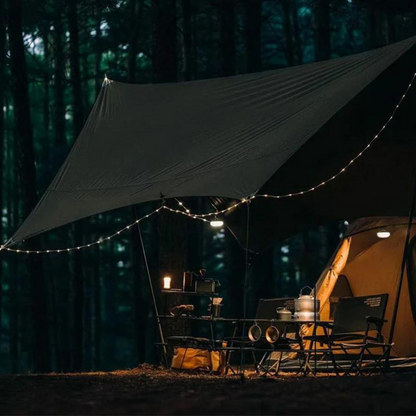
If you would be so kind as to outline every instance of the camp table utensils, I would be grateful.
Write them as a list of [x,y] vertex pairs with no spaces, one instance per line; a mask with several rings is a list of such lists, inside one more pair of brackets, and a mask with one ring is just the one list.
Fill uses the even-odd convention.
[[208,312],[211,312],[211,316],[214,318],[219,318],[221,315],[221,309],[223,305],[221,303],[223,299],[224,298],[220,298],[216,297],[218,298],[212,298],[212,302],[209,304],[208,308]]
[[271,344],[277,343],[276,342],[279,340],[280,336],[280,332],[273,324],[266,329],[265,336],[267,342]]
[[[319,300],[315,300],[314,296],[311,295],[312,291],[312,288],[308,286],[304,286],[301,290],[300,293],[299,298],[294,300],[296,315],[299,312],[303,313],[304,312],[309,312],[313,313],[316,312],[314,311],[319,312],[320,308],[320,302]],[[306,288],[310,289],[310,294],[308,295],[303,294],[304,289],[308,289]]]
[[262,335],[262,330],[258,324],[256,323],[250,327],[248,331],[248,335],[249,339],[253,342],[256,342],[260,340]]
[[276,309],[277,319],[284,321],[290,321],[292,318],[292,313],[288,308],[284,307],[279,307],[277,308]]
[[[304,286],[300,292],[299,298],[294,300],[295,308],[295,313],[293,317],[296,320],[304,321],[308,321],[316,319],[319,319],[320,304],[320,300],[315,300],[314,296],[312,296],[312,288],[308,286]],[[304,289],[310,289],[310,294],[308,295],[303,294]],[[316,316],[314,315],[316,311]]]

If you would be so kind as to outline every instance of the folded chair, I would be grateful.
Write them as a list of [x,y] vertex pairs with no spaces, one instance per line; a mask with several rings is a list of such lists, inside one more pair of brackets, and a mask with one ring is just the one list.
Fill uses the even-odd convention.
[[[374,362],[371,372],[378,368],[383,369],[381,365],[384,361],[384,370],[388,365],[388,359],[392,345],[385,343],[381,333],[383,325],[386,321],[384,317],[388,299],[388,293],[379,295],[365,296],[340,299],[334,317],[334,323],[317,322],[317,327],[322,327],[324,334],[304,337],[304,340],[311,341],[309,350],[314,350],[316,343],[327,348],[316,350],[330,356],[334,370],[338,376],[343,371],[345,376],[355,371],[357,375],[363,373],[363,360],[366,355]],[[337,355],[351,362],[350,367],[345,371],[336,360]],[[382,355],[375,355],[374,349],[382,350]],[[309,362],[312,353],[307,357]],[[354,354],[354,350],[359,352]]]

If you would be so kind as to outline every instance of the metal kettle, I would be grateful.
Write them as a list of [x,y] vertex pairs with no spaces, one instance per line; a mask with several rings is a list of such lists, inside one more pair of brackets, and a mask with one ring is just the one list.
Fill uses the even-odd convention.
[[284,321],[290,321],[292,318],[292,313],[288,308],[284,307],[278,307],[280,308],[276,308],[277,319]]
[[[309,312],[314,313],[315,311],[319,314],[320,306],[320,301],[318,300],[315,301],[314,295],[313,297],[311,293],[313,289],[309,286],[305,286],[301,289],[300,293],[299,298],[294,300],[295,307],[295,311],[298,312]],[[308,295],[303,294],[304,289],[308,289],[306,288],[310,289],[310,294]]]

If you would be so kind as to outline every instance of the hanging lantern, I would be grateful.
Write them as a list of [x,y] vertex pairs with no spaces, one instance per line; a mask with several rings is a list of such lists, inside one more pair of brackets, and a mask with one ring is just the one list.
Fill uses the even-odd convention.
[[377,232],[377,237],[381,239],[385,239],[390,237],[390,232],[385,230],[386,229],[381,229],[381,230]]

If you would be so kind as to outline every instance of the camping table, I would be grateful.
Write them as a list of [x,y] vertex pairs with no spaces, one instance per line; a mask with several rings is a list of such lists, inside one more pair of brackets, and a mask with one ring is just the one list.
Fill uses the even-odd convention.
[[[299,351],[304,357],[304,362],[300,370],[307,374],[309,370],[314,375],[316,375],[316,342],[314,350],[306,350],[304,345],[302,331],[302,325],[313,325],[313,329],[312,336],[316,336],[317,326],[318,328],[320,323],[326,332],[326,327],[324,324],[332,323],[332,320],[311,319],[307,320],[299,320],[293,319],[289,320],[275,319],[268,319],[251,318],[247,319],[235,319],[236,322],[249,323],[253,323],[266,322],[272,324],[277,324],[279,323],[284,325],[284,329],[283,334],[286,335],[290,327],[295,327],[295,341],[300,347]],[[280,352],[280,354],[276,375],[278,375],[283,352],[293,352],[297,350],[289,348],[287,350],[283,349],[263,349],[260,351],[271,352]],[[314,368],[313,369],[310,363],[310,355],[314,352],[315,362]]]
[[[315,350],[308,350],[304,348],[302,332],[302,324],[313,325],[312,337],[316,335],[316,330],[319,324],[325,324],[332,323],[332,320],[294,320],[269,319],[251,318],[225,318],[221,317],[217,318],[213,317],[200,317],[184,315],[177,317],[170,315],[160,315],[159,318],[164,319],[183,319],[208,323],[210,325],[212,348],[217,350],[232,351],[241,351],[282,352],[294,352],[297,350],[289,349],[261,349],[253,347],[220,347],[216,346],[215,329],[215,323],[230,323],[234,325],[234,334],[239,325],[239,324],[254,323],[259,323],[263,322],[273,324],[283,324],[285,328],[283,334],[287,333],[288,328],[295,327],[295,339],[300,347],[299,352],[304,355],[304,362],[299,370],[306,374],[310,371],[314,376],[316,373],[316,343],[315,346]],[[313,368],[309,360],[312,353],[315,353],[315,366]],[[280,368],[281,354],[279,360],[278,367],[276,371],[276,376],[278,373]],[[241,337],[245,337],[243,333]]]
[[[167,319],[165,318],[175,318],[174,316],[168,315],[167,307],[167,303],[168,295],[178,295],[182,296],[201,297],[207,297],[211,298],[211,310],[213,310],[212,305],[213,307],[213,298],[218,297],[218,293],[208,292],[185,291],[181,290],[169,289],[162,289],[161,292],[164,296],[164,313],[157,318]],[[211,325],[211,336],[213,337],[214,328]],[[183,317],[192,318],[196,317],[186,315]]]

